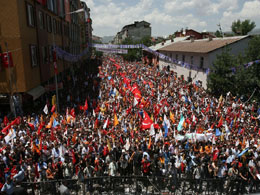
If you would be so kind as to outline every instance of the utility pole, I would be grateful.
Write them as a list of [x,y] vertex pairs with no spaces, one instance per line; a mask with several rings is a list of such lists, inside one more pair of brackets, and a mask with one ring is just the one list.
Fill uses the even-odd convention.
[[10,64],[9,53],[8,46],[7,42],[5,42],[7,57],[8,67],[9,75],[10,91],[10,108],[11,112],[13,112],[15,118],[16,116],[16,112],[14,103],[13,98],[12,82],[11,69]]

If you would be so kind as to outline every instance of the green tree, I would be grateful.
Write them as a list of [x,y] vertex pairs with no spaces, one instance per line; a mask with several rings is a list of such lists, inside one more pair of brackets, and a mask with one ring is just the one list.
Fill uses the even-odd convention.
[[222,37],[222,35],[220,31],[218,29],[215,33],[215,36],[218,37]]
[[140,44],[144,44],[145,46],[150,47],[152,44],[152,38],[149,36],[145,36],[140,40],[142,41],[137,41],[137,45],[139,43]]
[[234,56],[230,55],[229,51],[231,50],[228,47],[224,48],[221,54],[217,56],[217,57],[213,65],[211,72],[210,72],[207,85],[208,85],[208,90],[215,95],[220,96],[221,94],[225,94],[230,91],[230,92],[235,93],[234,88],[235,90],[234,81],[235,77],[232,73],[232,67],[236,64],[236,60]]
[[246,35],[256,27],[255,23],[253,20],[252,22],[249,20],[248,19],[241,22],[239,18],[238,20],[233,22],[231,26],[232,32],[236,35]]

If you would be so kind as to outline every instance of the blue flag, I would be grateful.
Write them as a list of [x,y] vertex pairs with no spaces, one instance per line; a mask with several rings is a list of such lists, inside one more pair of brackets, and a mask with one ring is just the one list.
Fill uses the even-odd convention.
[[60,124],[54,119],[53,122],[53,126],[54,128],[58,125]]
[[217,128],[216,131],[216,136],[220,136],[221,134],[220,130]]
[[238,153],[238,157],[240,157],[245,154],[248,150],[248,148],[247,148],[244,150],[239,154]]
[[164,137],[167,137],[168,132],[168,128],[166,122],[164,122],[164,126],[165,132]]
[[181,114],[181,118],[177,128],[178,131],[181,131],[183,126],[184,118],[183,114],[182,116]]

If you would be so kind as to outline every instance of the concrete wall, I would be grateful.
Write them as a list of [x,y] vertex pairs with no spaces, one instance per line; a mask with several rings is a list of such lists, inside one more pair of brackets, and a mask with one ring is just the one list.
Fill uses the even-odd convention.
[[159,64],[160,69],[161,69],[168,66],[169,65],[171,70],[174,70],[172,71],[177,72],[178,76],[179,76],[183,75],[186,80],[190,77],[193,79],[193,82],[200,81],[202,82],[202,85],[205,89],[207,86],[207,76],[205,72],[200,71],[190,70],[186,68],[182,67],[179,65],[173,63],[169,63],[161,60],[160,59]]

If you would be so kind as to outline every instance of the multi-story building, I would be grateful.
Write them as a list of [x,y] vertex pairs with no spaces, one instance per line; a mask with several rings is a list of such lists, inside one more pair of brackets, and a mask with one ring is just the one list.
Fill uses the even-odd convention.
[[139,41],[144,37],[148,36],[151,37],[151,28],[150,23],[149,23],[145,21],[140,21],[142,22],[135,21],[134,24],[131,24],[124,26],[120,32],[118,32],[114,39],[114,43],[119,44],[121,44],[123,40],[127,39],[125,38],[130,38],[134,41]]
[[[81,8],[80,0],[13,0],[3,1],[0,1],[0,45],[3,53],[9,51],[12,55],[12,59],[13,67],[8,68],[4,68],[2,63],[0,70],[0,91],[1,97],[5,97],[9,94],[17,93],[21,95],[30,94],[34,100],[41,96],[45,91],[44,85],[48,82],[53,82],[54,73],[53,58],[53,45],[57,46],[70,53],[78,55],[81,51],[81,43],[79,14],[74,12]],[[60,73],[72,66],[72,64],[61,59],[57,59],[58,71]]]
[[[79,14],[80,18],[80,22],[81,36],[81,47],[83,51],[85,49],[92,44],[92,30],[93,32],[92,24],[92,20],[90,14],[90,9],[85,2],[81,1],[81,8],[85,9],[84,10],[84,12],[82,12]],[[90,58],[91,54],[91,52],[88,53],[90,54],[85,57]],[[91,48],[92,47],[88,48],[91,49]]]

